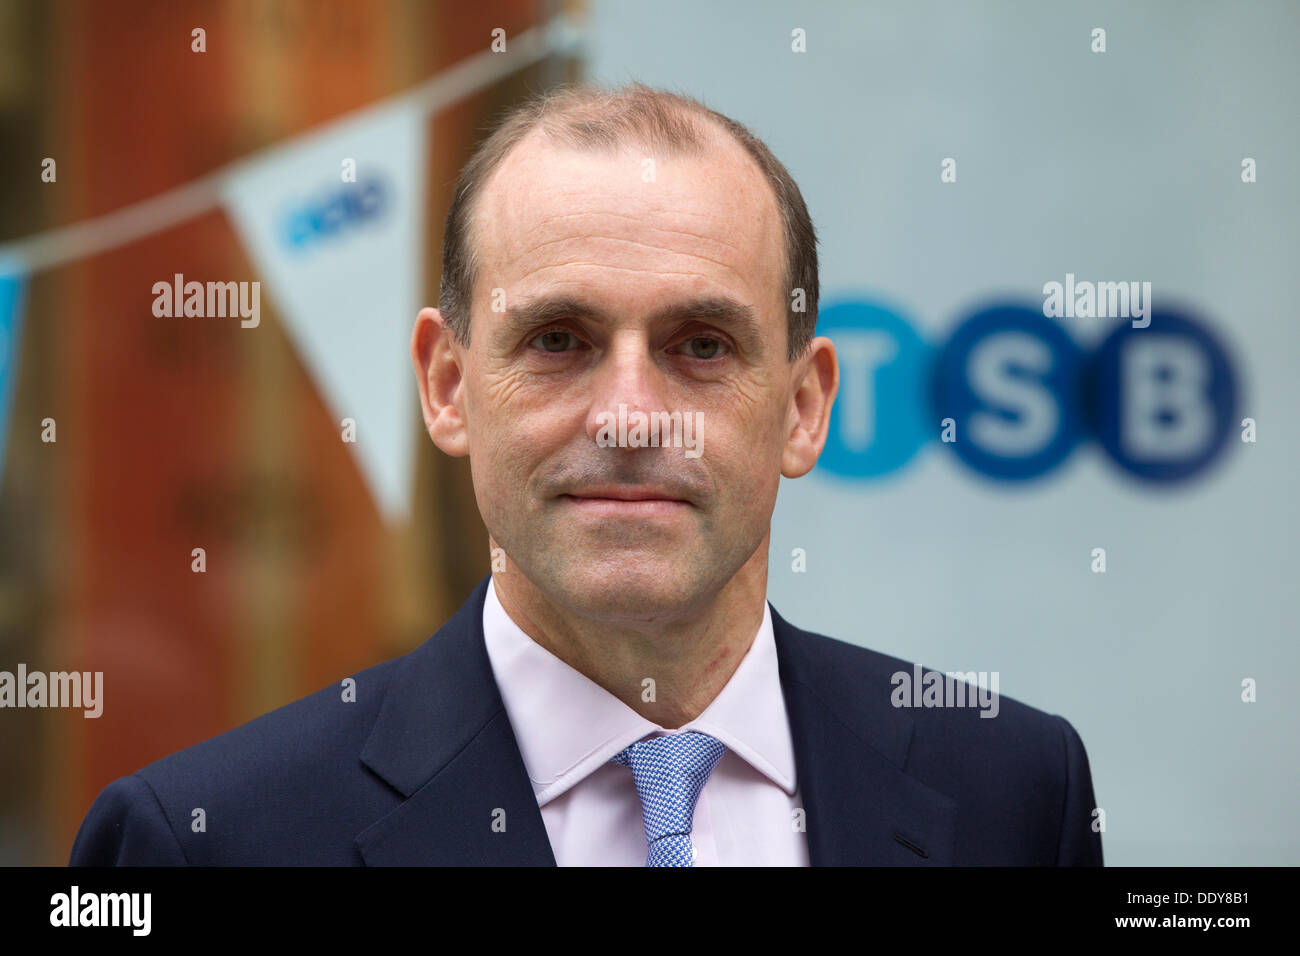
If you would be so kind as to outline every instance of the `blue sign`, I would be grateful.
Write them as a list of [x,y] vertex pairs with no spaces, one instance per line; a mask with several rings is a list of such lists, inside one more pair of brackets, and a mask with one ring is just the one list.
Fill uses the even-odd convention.
[[1087,356],[1058,322],[1043,315],[1041,304],[1004,303],[986,307],[963,319],[939,349],[926,343],[900,310],[870,301],[844,301],[822,310],[817,332],[832,339],[840,362],[840,387],[820,468],[851,480],[875,480],[904,468],[929,441],[938,441],[976,474],[1002,483],[1041,478],[1063,464],[1080,443],[1093,438],[1124,473],[1149,482],[1177,482],[1201,472],[1224,451],[1236,429],[1239,383],[1226,348],[1208,329],[1185,312],[1155,309],[1142,329],[1124,321]]
[[1180,481],[1203,470],[1221,453],[1236,430],[1237,382],[1224,348],[1208,330],[1187,315],[1157,308],[1151,314],[1149,327],[1138,329],[1126,322],[1118,326],[1099,347],[1089,369],[1089,393],[1095,405],[1090,412],[1095,433],[1111,459],[1127,473],[1145,481],[1166,482]]
[[935,426],[951,429],[941,436],[963,463],[988,477],[1011,481],[1037,478],[1064,462],[1081,436],[1080,380],[1082,361],[1078,347],[1060,326],[1043,316],[1042,310],[1009,305],[986,309],[962,323],[939,354],[934,376]]
[[857,478],[879,477],[902,468],[934,434],[927,412],[926,386],[932,357],[930,348],[900,313],[882,306],[860,302],[847,302],[819,310],[818,333],[830,337],[835,344],[841,375],[835,414],[819,464],[834,473]]

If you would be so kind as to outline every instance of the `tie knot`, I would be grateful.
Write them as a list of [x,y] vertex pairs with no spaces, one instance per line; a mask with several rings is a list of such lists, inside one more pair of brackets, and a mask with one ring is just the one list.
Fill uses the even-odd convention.
[[648,738],[634,743],[613,757],[610,761],[630,767],[641,802],[649,854],[647,865],[691,865],[691,845],[689,839],[697,800],[706,782],[726,750],[726,746],[713,737],[694,731]]

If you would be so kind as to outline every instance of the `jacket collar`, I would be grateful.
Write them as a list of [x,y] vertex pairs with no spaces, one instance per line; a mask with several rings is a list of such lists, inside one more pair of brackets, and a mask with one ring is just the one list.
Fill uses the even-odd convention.
[[482,608],[490,575],[482,581],[457,613],[431,638],[399,661],[373,729],[361,753],[361,762],[408,799],[361,833],[355,843],[369,865],[556,865],[542,817],[492,672],[482,632]]
[[[432,638],[398,661],[375,723],[359,759],[405,798],[404,802],[357,835],[357,847],[369,865],[555,865],[545,826],[487,657],[482,628],[482,607],[491,577],[485,577],[462,607]],[[911,716],[889,705],[888,675],[883,668],[865,668],[858,650],[791,626],[771,608],[782,685],[790,721],[812,865],[951,863],[956,804],[904,773],[913,727]]]
[[783,689],[787,703],[812,865],[950,865],[953,859],[957,803],[905,773],[914,727],[912,716],[890,704],[892,671],[897,663],[879,654],[795,628],[772,610]]

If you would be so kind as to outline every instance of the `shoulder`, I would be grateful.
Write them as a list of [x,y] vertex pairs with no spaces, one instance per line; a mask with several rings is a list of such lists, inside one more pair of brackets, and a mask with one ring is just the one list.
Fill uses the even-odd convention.
[[1091,830],[1095,806],[1088,758],[1079,734],[1066,718],[1004,695],[997,671],[946,672],[783,623],[792,678],[854,731],[864,743],[885,755],[898,769],[960,805],[966,825],[960,830],[959,853],[965,859],[997,860],[1018,842],[1024,849],[1020,856],[1008,856],[1004,862],[1100,862],[1100,840]]
[[186,781],[229,779],[232,772],[265,777],[272,774],[293,777],[334,763],[340,755],[358,753],[376,719],[388,683],[402,657],[382,662],[271,711],[230,730],[158,760],[137,773],[156,788],[171,789],[184,785]]
[[[369,668],[221,734],[176,752],[104,787],[87,815],[73,849],[72,862],[96,865],[189,863],[256,864],[270,857],[295,859],[305,863],[348,863],[353,835],[401,799],[362,766],[358,757],[376,721],[387,687],[404,657],[397,657]],[[314,834],[314,842],[303,841],[303,834]]]
[[845,641],[798,628],[783,622],[804,660],[801,677],[835,709],[852,709],[867,701],[887,704],[908,714],[921,734],[942,733],[968,740],[971,732],[984,736],[1004,737],[1023,746],[1038,744],[1059,749],[1066,722],[1060,717],[1002,694],[1001,675],[995,670],[946,672]]

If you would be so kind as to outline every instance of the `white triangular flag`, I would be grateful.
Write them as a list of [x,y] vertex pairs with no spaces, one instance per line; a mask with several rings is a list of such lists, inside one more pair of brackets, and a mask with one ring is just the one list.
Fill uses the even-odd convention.
[[343,419],[356,421],[354,451],[364,477],[387,521],[399,520],[409,514],[417,407],[408,344],[422,292],[423,245],[427,143],[425,118],[414,102],[407,100],[342,121],[240,164],[227,178],[223,195],[233,222],[278,307],[294,343],[321,392],[341,436]]

